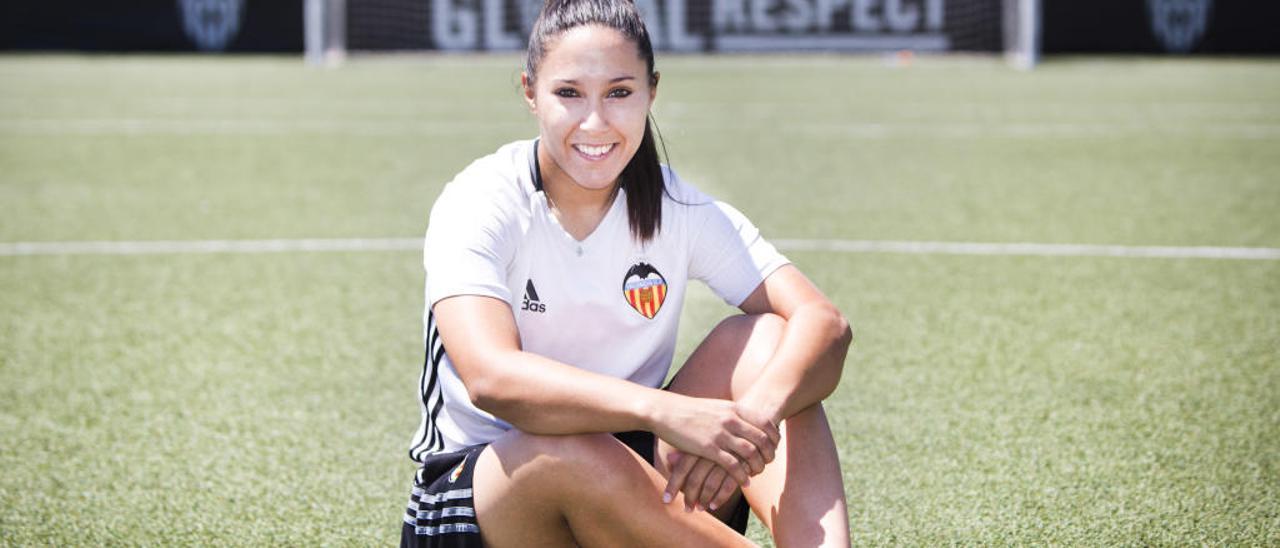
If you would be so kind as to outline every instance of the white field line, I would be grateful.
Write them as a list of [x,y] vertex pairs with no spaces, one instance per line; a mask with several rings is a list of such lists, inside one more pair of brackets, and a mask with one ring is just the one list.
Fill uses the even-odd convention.
[[530,124],[517,119],[510,122],[472,121],[417,121],[411,120],[377,121],[323,120],[212,119],[195,119],[100,118],[96,119],[0,119],[0,135],[173,135],[178,136],[201,135],[244,135],[267,136],[324,135],[393,136],[443,136],[501,131],[527,131],[531,129]]
[[[1066,256],[1135,258],[1266,260],[1280,260],[1280,248],[1240,247],[1134,246],[1072,244],[857,240],[777,239],[771,241],[782,251],[812,251],[842,253],[878,253],[936,255],[1025,256],[1061,257]],[[421,251],[422,238],[354,238],[347,239],[195,240],[163,241],[80,241],[0,243],[0,256],[59,255],[127,255],[172,254],[387,251]]]
[[[479,120],[401,120],[247,119],[225,118],[94,118],[90,119],[0,119],[0,135],[176,135],[242,135],[265,136],[317,135],[370,136],[442,136],[499,132],[524,132],[532,129],[527,121],[514,118],[507,122]],[[1270,139],[1280,138],[1280,123],[1218,123],[1210,126],[1170,123],[1109,121],[1088,123],[1060,122],[1030,123],[942,123],[820,123],[808,122],[788,123],[787,130],[794,133],[857,139],[880,140],[898,137],[949,139],[966,139],[982,137],[1013,138],[1076,138],[1150,136],[1192,136],[1212,138]],[[669,129],[696,131],[754,131],[771,120],[709,121],[673,116],[662,123]]]
[[308,252],[373,251],[397,251],[422,250],[422,238],[355,238],[351,239],[280,239],[258,240],[185,240],[163,241],[77,241],[0,243],[0,256],[35,255],[132,255],[167,254],[253,253]]
[[817,251],[847,253],[871,253],[975,255],[1062,256],[1141,258],[1213,259],[1264,260],[1280,260],[1280,248],[1244,247],[1162,246],[1131,246],[1074,244],[950,242],[859,240],[812,240],[779,239],[771,241],[779,248],[788,251]]

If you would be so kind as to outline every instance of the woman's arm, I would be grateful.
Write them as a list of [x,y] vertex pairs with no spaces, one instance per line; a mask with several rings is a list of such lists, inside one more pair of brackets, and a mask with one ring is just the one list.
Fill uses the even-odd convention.
[[744,482],[772,459],[777,436],[739,416],[733,402],[683,396],[584,370],[521,350],[517,328],[509,305],[497,298],[463,295],[441,299],[434,307],[437,324],[447,352],[474,405],[529,433],[547,435],[648,430],[680,449],[714,461]]
[[[783,335],[774,354],[755,381],[737,401],[739,414],[753,423],[773,426],[822,400],[833,392],[841,377],[843,362],[852,339],[852,334],[847,321],[834,305],[794,266],[788,265],[778,269],[756,288],[739,307],[748,314],[774,313],[787,320]],[[700,458],[683,458],[677,453],[665,491],[666,499],[674,498],[675,493],[683,490],[687,507],[703,506],[714,509],[728,499],[735,489],[731,482],[743,483],[717,469],[716,463]]]
[[775,424],[826,398],[834,391],[841,378],[844,360],[852,340],[852,332],[844,316],[795,266],[787,265],[775,271],[740,305],[740,309],[749,314],[774,313],[786,319],[786,327],[776,352],[759,377],[739,401],[742,407],[763,413]]

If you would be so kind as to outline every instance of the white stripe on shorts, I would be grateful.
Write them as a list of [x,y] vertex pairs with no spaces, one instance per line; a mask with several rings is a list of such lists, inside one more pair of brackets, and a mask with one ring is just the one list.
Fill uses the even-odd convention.
[[[436,520],[449,517],[475,517],[475,513],[473,508],[465,507],[447,507],[437,511],[428,511],[418,513],[416,517],[410,515],[406,513],[403,518],[404,523],[417,528],[421,527],[419,524],[420,520]],[[464,524],[453,524],[456,525],[466,525]]]
[[459,533],[479,533],[478,526],[474,524],[460,523],[446,524],[438,526],[415,526],[415,534],[431,536],[442,534]]
[[467,517],[475,517],[475,512],[473,508],[469,507],[446,507],[439,510],[423,511],[419,510],[416,517],[420,520],[437,520],[442,518],[462,516]]
[[435,494],[427,494],[423,488],[414,487],[411,494],[419,496],[420,503],[433,504],[444,501],[467,498],[472,497],[472,488],[453,490]]

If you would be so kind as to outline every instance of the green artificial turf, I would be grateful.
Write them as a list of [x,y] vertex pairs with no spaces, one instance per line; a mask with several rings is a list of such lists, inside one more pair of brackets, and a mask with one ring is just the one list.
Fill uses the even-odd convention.
[[[840,389],[826,404],[840,450],[855,544],[1275,545],[1280,537],[1280,261],[852,254],[795,251],[788,254],[851,317],[857,336]],[[420,362],[421,271],[419,253],[394,252],[0,257],[0,545],[338,544],[395,544],[412,468],[404,452],[419,418],[415,391]],[[922,57],[909,67],[890,68],[875,57],[659,56],[662,83],[655,112],[676,169],[689,181],[741,208],[769,237],[1280,247],[1280,63],[1264,59],[1054,58],[1027,74],[985,58]],[[442,184],[472,159],[537,130],[516,93],[516,56],[359,57],[337,70],[309,69],[295,58],[2,56],[0,60],[0,243],[28,241],[416,237]],[[683,357],[728,309],[705,291],[694,291],[686,307],[679,350]],[[757,522],[751,538],[768,542]]]

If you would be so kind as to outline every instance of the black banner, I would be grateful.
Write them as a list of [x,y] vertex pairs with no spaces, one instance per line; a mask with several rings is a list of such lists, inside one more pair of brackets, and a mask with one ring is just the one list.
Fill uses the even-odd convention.
[[[907,49],[919,51],[1001,51],[1005,8],[1012,0],[634,0],[648,23],[656,48],[671,51],[877,51]],[[0,2],[0,50],[301,52],[303,48],[303,0],[17,0]],[[1042,50],[1047,53],[1129,52],[1134,53],[1280,53],[1280,2],[1255,0],[1042,0]],[[543,0],[347,0],[347,48],[353,50],[423,50],[504,51],[521,50]]]
[[1112,52],[1154,53],[1280,53],[1280,2],[1259,0],[1043,0],[1043,50],[1047,53],[1089,53]]
[[[995,51],[1001,48],[1001,0],[635,0],[657,49],[679,51],[791,51],[802,50],[873,51],[908,49],[920,51],[977,50]],[[354,50],[436,49],[470,51],[509,51],[522,49],[543,0],[366,0],[348,2],[347,46]]]
[[243,52],[301,52],[303,48],[303,23],[302,0],[135,0],[113,1],[91,0],[8,0],[0,3],[0,49],[108,51],[220,51]]
[[[921,51],[977,50],[994,51],[1001,49],[1001,0],[634,0],[646,20],[656,48],[664,51],[792,51],[801,50],[875,51],[907,49]],[[80,0],[18,1],[0,2],[0,49],[115,51],[271,51],[298,52],[303,50],[303,0],[158,0],[110,1]],[[506,51],[521,50],[544,0],[350,0],[346,1],[347,47],[352,50],[421,50]]]

